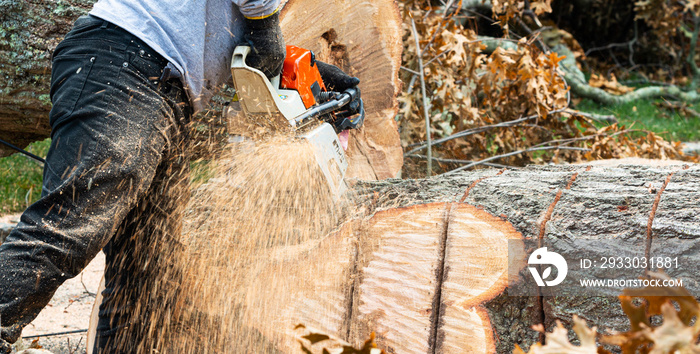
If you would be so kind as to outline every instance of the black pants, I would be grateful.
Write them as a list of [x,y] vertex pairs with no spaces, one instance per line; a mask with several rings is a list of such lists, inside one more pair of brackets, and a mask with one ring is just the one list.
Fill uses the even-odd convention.
[[25,211],[19,224],[0,247],[0,322],[2,339],[12,342],[17,339],[23,327],[34,319],[64,281],[77,275],[103,247],[106,259],[104,300],[100,309],[97,344],[104,353],[137,353],[158,350],[166,339],[168,324],[176,319],[177,286],[180,273],[173,258],[178,258],[182,211],[188,196],[189,176],[185,127],[191,111],[180,81],[161,77],[167,61],[136,37],[109,23],[93,17],[82,17],[54,52],[51,91],[53,106],[50,116],[52,141],[44,171],[44,182],[41,199]]

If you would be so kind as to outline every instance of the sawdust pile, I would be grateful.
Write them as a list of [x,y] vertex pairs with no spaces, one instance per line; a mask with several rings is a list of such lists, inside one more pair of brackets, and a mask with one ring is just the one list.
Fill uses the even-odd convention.
[[[224,156],[213,166],[213,179],[193,192],[185,227],[185,247],[180,261],[185,279],[178,290],[180,303],[175,312],[179,326],[169,340],[170,352],[185,353],[214,352],[218,353],[273,352],[271,341],[275,335],[292,328],[277,328],[293,324],[299,319],[285,319],[280,323],[268,323],[270,312],[285,306],[282,294],[289,294],[291,287],[304,287],[304,278],[314,274],[268,271],[286,250],[304,248],[316,243],[336,227],[344,214],[341,202],[335,200],[315,160],[311,144],[287,137],[274,137],[263,142],[231,144],[229,156]],[[323,309],[318,308],[318,316],[323,316]]]

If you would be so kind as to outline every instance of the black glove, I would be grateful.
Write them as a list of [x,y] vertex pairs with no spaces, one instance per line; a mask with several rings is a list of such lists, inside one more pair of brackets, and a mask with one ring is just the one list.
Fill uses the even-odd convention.
[[247,27],[244,37],[244,39],[251,48],[251,52],[246,59],[246,63],[250,66],[260,70],[269,78],[275,77],[281,73],[286,53],[286,48],[282,33],[279,24],[279,12],[263,19],[245,19]]
[[348,89],[356,86],[360,83],[360,79],[348,75],[339,68],[333,65],[317,61],[316,61],[321,77],[328,91],[342,92]]
[[330,91],[350,94],[352,97],[352,101],[334,114],[335,120],[331,122],[338,133],[344,130],[351,129],[357,129],[362,125],[365,117],[364,106],[360,96],[360,89],[356,86],[361,82],[358,78],[350,76],[337,67],[320,61],[316,61],[321,77],[327,90]]

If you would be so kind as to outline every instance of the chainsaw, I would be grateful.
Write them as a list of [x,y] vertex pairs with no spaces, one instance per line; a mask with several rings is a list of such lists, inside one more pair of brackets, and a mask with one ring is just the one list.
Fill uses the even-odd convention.
[[288,45],[282,72],[279,76],[270,79],[262,72],[246,65],[246,58],[251,50],[249,46],[238,46],[234,51],[231,64],[231,70],[237,98],[246,119],[274,130],[291,131],[295,136],[307,140],[313,147],[315,157],[332,193],[337,197],[343,194],[347,188],[344,178],[348,165],[344,150],[347,148],[347,129],[356,128],[362,125],[365,115],[359,89],[352,88],[342,92],[327,91],[316,64],[314,53],[308,50],[294,46]]

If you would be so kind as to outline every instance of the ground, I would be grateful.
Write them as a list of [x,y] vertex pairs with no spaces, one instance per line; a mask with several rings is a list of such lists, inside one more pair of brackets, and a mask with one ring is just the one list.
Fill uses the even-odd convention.
[[[33,341],[38,339],[38,344],[55,354],[80,354],[86,352],[86,332],[89,325],[89,321],[97,290],[104,271],[105,262],[104,254],[100,252],[96,258],[76,277],[65,282],[57,291],[49,304],[30,325],[23,330],[24,344],[27,348]],[[19,220],[19,215],[0,216],[0,225],[13,225]],[[76,333],[56,335],[56,333],[83,331]]]
[[[65,282],[57,291],[49,304],[30,325],[23,330],[23,337],[30,337],[39,336],[39,344],[56,354],[62,354],[85,353],[86,333],[89,323],[90,316],[99,284],[103,274],[105,265],[104,254],[100,252],[96,258],[76,277]],[[74,331],[83,330],[83,332],[67,335],[45,336],[49,334]],[[31,338],[26,341],[30,341],[37,338]]]

